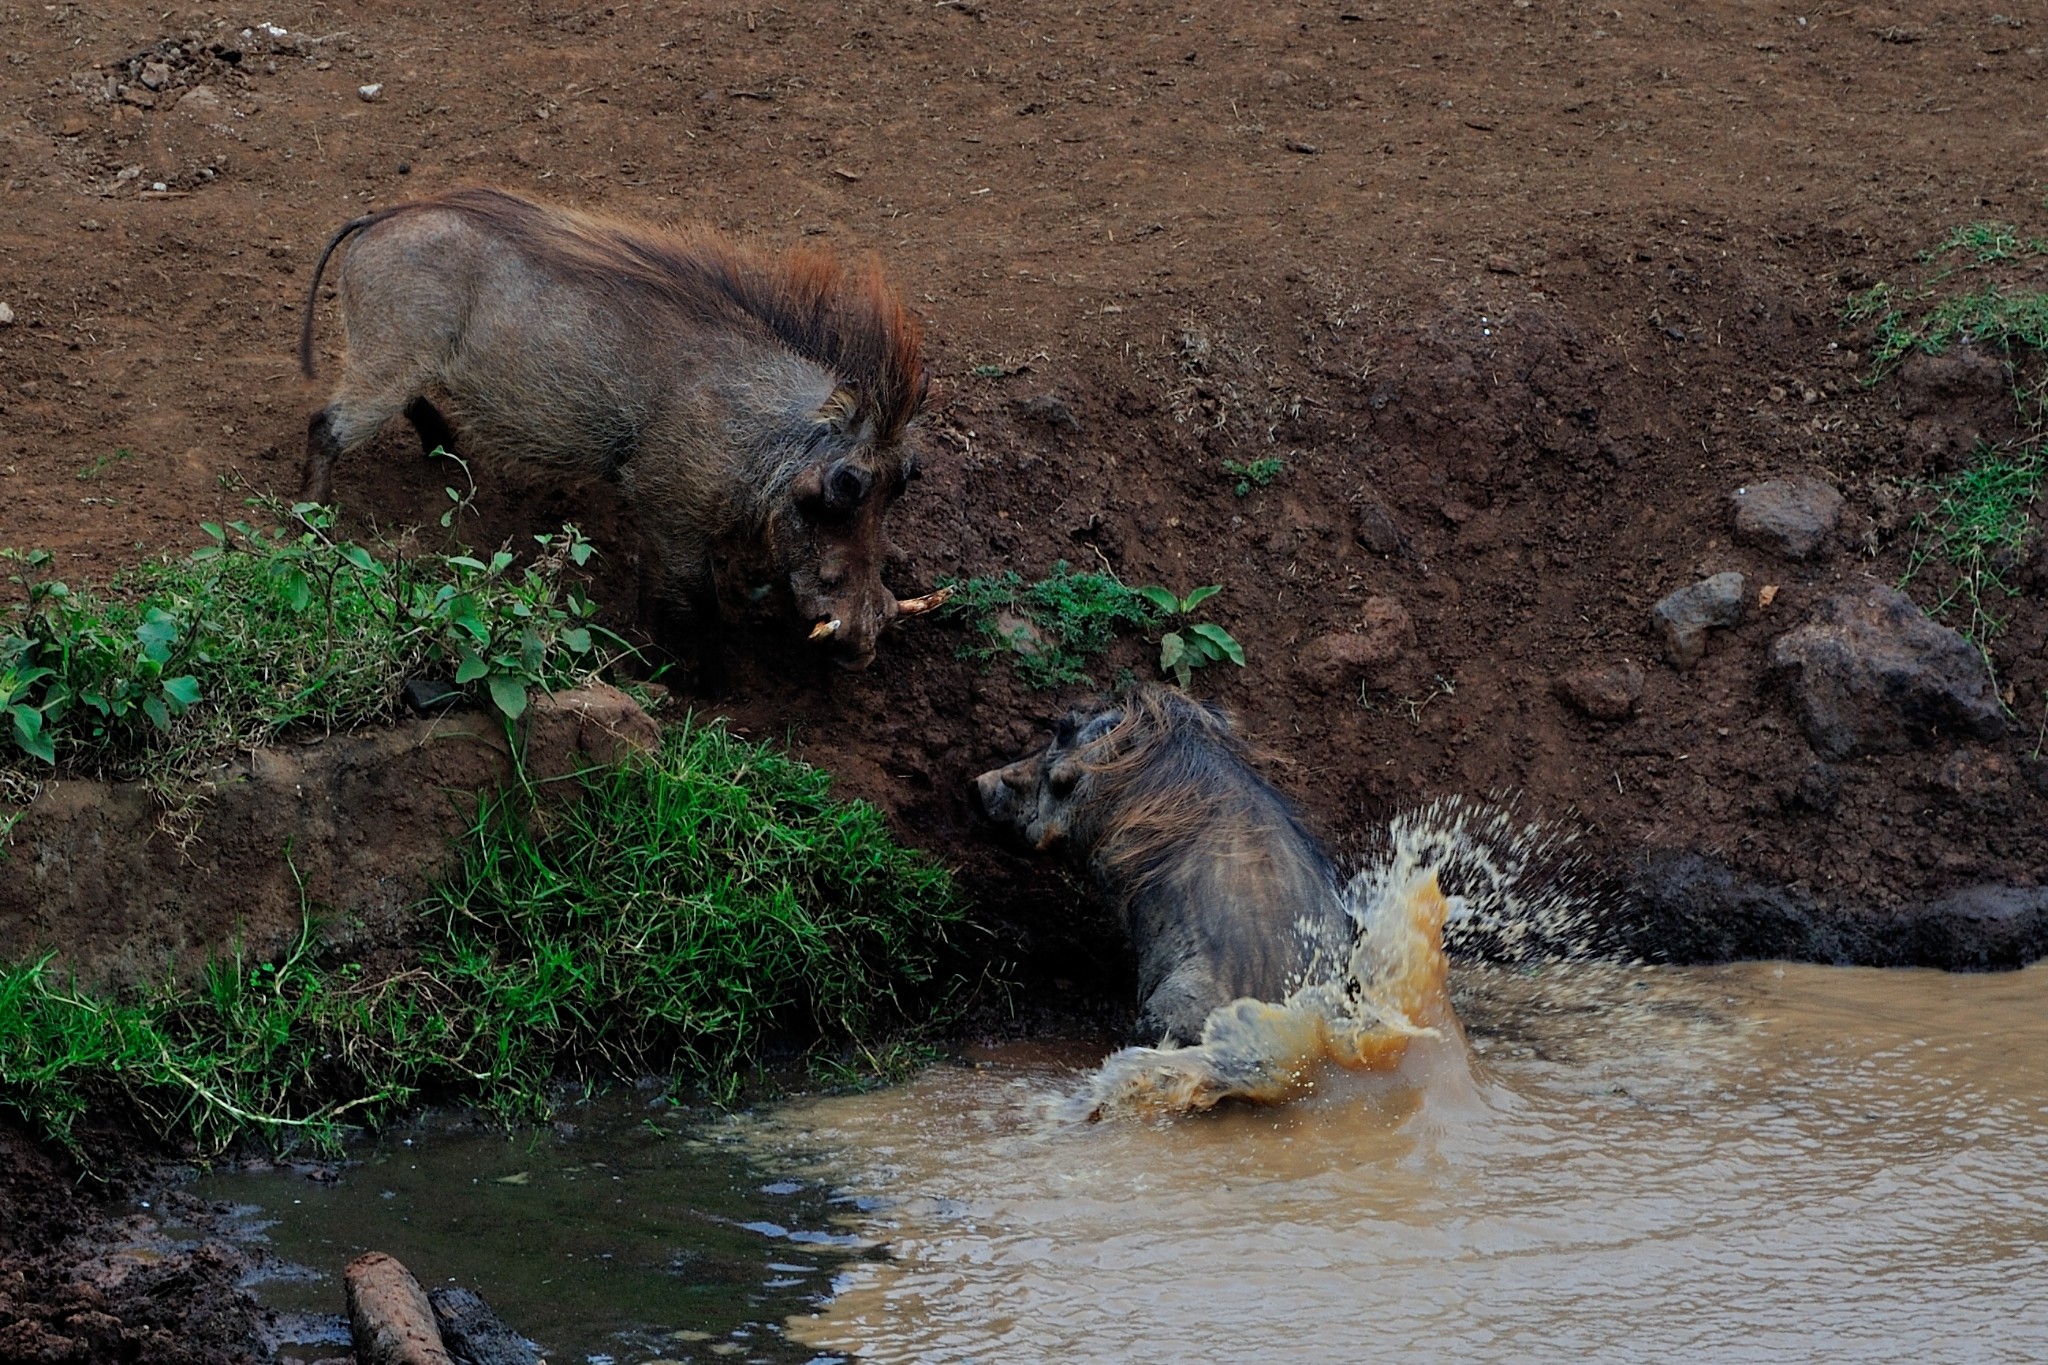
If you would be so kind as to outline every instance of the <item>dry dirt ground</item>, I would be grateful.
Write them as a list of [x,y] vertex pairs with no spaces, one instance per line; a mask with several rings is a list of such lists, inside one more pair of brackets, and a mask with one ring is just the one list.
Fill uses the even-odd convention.
[[[756,241],[878,253],[928,330],[939,398],[922,434],[929,473],[894,513],[898,589],[1010,568],[1036,579],[1061,560],[1179,589],[1221,584],[1207,612],[1245,643],[1249,667],[1206,671],[1196,689],[1233,707],[1318,826],[1343,841],[1434,795],[1512,790],[1607,858],[1666,848],[1706,853],[1744,879],[1880,919],[1971,884],[2038,885],[2048,858],[2038,732],[2048,719],[2048,564],[2036,551],[1993,654],[2012,714],[2004,740],[1931,745],[1821,768],[1763,667],[1768,644],[1840,587],[1902,577],[1918,486],[2012,423],[2006,396],[1948,371],[1864,387],[1869,337],[1841,321],[1851,291],[1910,273],[1921,250],[1975,219],[2045,229],[2047,18],[1979,3],[1798,8],[1707,0],[1257,4],[882,2],[449,6],[293,1],[242,9],[0,3],[0,303],[0,544],[56,550],[65,576],[102,579],[139,556],[193,546],[199,519],[239,513],[251,490],[294,490],[306,418],[323,397],[291,365],[313,259],[336,224],[369,208],[461,183],[488,183],[622,214],[706,220]],[[755,735],[783,737],[892,813],[905,837],[961,863],[1037,980],[1116,981],[1066,934],[1073,897],[1055,875],[990,847],[966,804],[967,778],[1038,743],[1061,698],[959,659],[960,626],[916,622],[861,676],[791,667],[788,649],[741,656],[720,707]],[[630,602],[632,545],[604,496],[486,467],[468,539],[485,544],[579,518],[611,549],[607,600]],[[1822,476],[1848,500],[1832,544],[1795,564],[1730,536],[1729,494],[1764,477]],[[450,478],[398,431],[336,480],[356,527],[433,524]],[[1665,664],[1647,622],[1665,593],[1726,569],[1747,576],[1747,614],[1687,673]],[[0,1358],[86,1359],[102,1348],[53,1297],[21,1301]],[[1632,719],[1595,721],[1557,697],[1556,678],[1626,659],[1646,676]],[[1240,499],[1222,461],[1284,460],[1274,484]],[[1136,641],[1097,672],[1150,668]],[[1366,635],[1348,672],[1327,637]],[[314,334],[331,362],[335,327],[323,303]]]

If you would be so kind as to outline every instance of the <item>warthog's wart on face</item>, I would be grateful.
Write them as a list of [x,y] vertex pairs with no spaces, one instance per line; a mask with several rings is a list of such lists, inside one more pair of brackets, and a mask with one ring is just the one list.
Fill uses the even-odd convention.
[[1186,1045],[1199,1041],[1210,1011],[1236,997],[1280,1001],[1319,968],[1343,963],[1352,937],[1333,866],[1281,795],[1249,766],[1243,745],[1223,715],[1170,689],[1148,686],[1130,690],[1102,711],[1065,717],[1046,750],[976,778],[977,799],[987,818],[1036,851],[1059,851],[1092,875],[1129,930],[1140,959],[1140,1032]]
[[313,307],[328,256],[353,236],[335,278],[348,345],[340,385],[309,424],[305,498],[329,501],[335,459],[359,449],[402,413],[427,447],[535,461],[620,484],[659,563],[658,596],[708,627],[715,605],[710,566],[714,551],[769,565],[808,632],[853,668],[871,661],[878,634],[904,605],[881,584],[884,512],[918,471],[903,438],[928,392],[918,330],[873,264],[847,271],[823,253],[757,254],[705,231],[671,232],[538,205],[502,191],[474,187],[382,210],[341,226],[316,266],[301,343],[301,367],[311,376]]

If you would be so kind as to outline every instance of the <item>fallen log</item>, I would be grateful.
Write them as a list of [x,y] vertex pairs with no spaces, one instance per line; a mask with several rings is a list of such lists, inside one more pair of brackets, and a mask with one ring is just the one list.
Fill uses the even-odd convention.
[[414,1276],[394,1256],[375,1251],[362,1254],[347,1266],[344,1277],[348,1318],[358,1365],[455,1365],[444,1344],[429,1300]]

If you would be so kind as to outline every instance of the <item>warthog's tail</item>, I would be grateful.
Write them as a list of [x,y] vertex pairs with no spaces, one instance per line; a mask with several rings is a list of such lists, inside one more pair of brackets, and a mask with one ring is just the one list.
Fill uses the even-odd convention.
[[298,350],[301,373],[309,379],[314,377],[315,369],[312,348],[312,335],[319,285],[329,259],[346,238],[396,212],[404,205],[387,208],[352,220],[340,227],[329,240],[317,261],[307,295]]

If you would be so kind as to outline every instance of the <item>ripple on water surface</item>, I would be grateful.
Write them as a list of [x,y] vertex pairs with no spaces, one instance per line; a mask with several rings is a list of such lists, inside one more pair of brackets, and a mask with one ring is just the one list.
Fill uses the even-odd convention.
[[820,1358],[782,1333],[781,1321],[822,1301],[839,1269],[871,1251],[860,1236],[837,1224],[833,1192],[764,1168],[756,1154],[741,1148],[729,1118],[677,1112],[626,1091],[570,1107],[555,1126],[512,1133],[456,1115],[429,1113],[411,1127],[390,1132],[328,1183],[281,1171],[225,1173],[201,1181],[199,1194],[240,1206],[242,1239],[272,1254],[267,1275],[253,1288],[280,1316],[283,1359],[326,1358],[348,1339],[340,1313],[342,1268],[364,1250],[386,1250],[412,1269],[428,1289],[451,1281],[478,1290],[510,1325],[540,1344],[550,1361],[626,1365],[659,1360],[798,1364]]
[[991,1056],[979,1068],[943,1067],[896,1091],[795,1104],[757,1117],[749,1136],[763,1152],[864,1197],[850,1230],[884,1244],[889,1255],[842,1270],[834,1300],[791,1328],[814,1347],[885,1361],[1433,1358],[1527,1360],[2048,1359],[2048,971],[1976,977],[1753,964],[1719,969],[1576,967],[1459,973],[1453,989],[1472,1038],[1472,1066],[1454,1043],[1426,1046],[1393,1077],[1326,1075],[1312,1097],[1280,1109],[1237,1109],[1168,1122],[1084,1125],[1059,1118],[1085,1072]]

